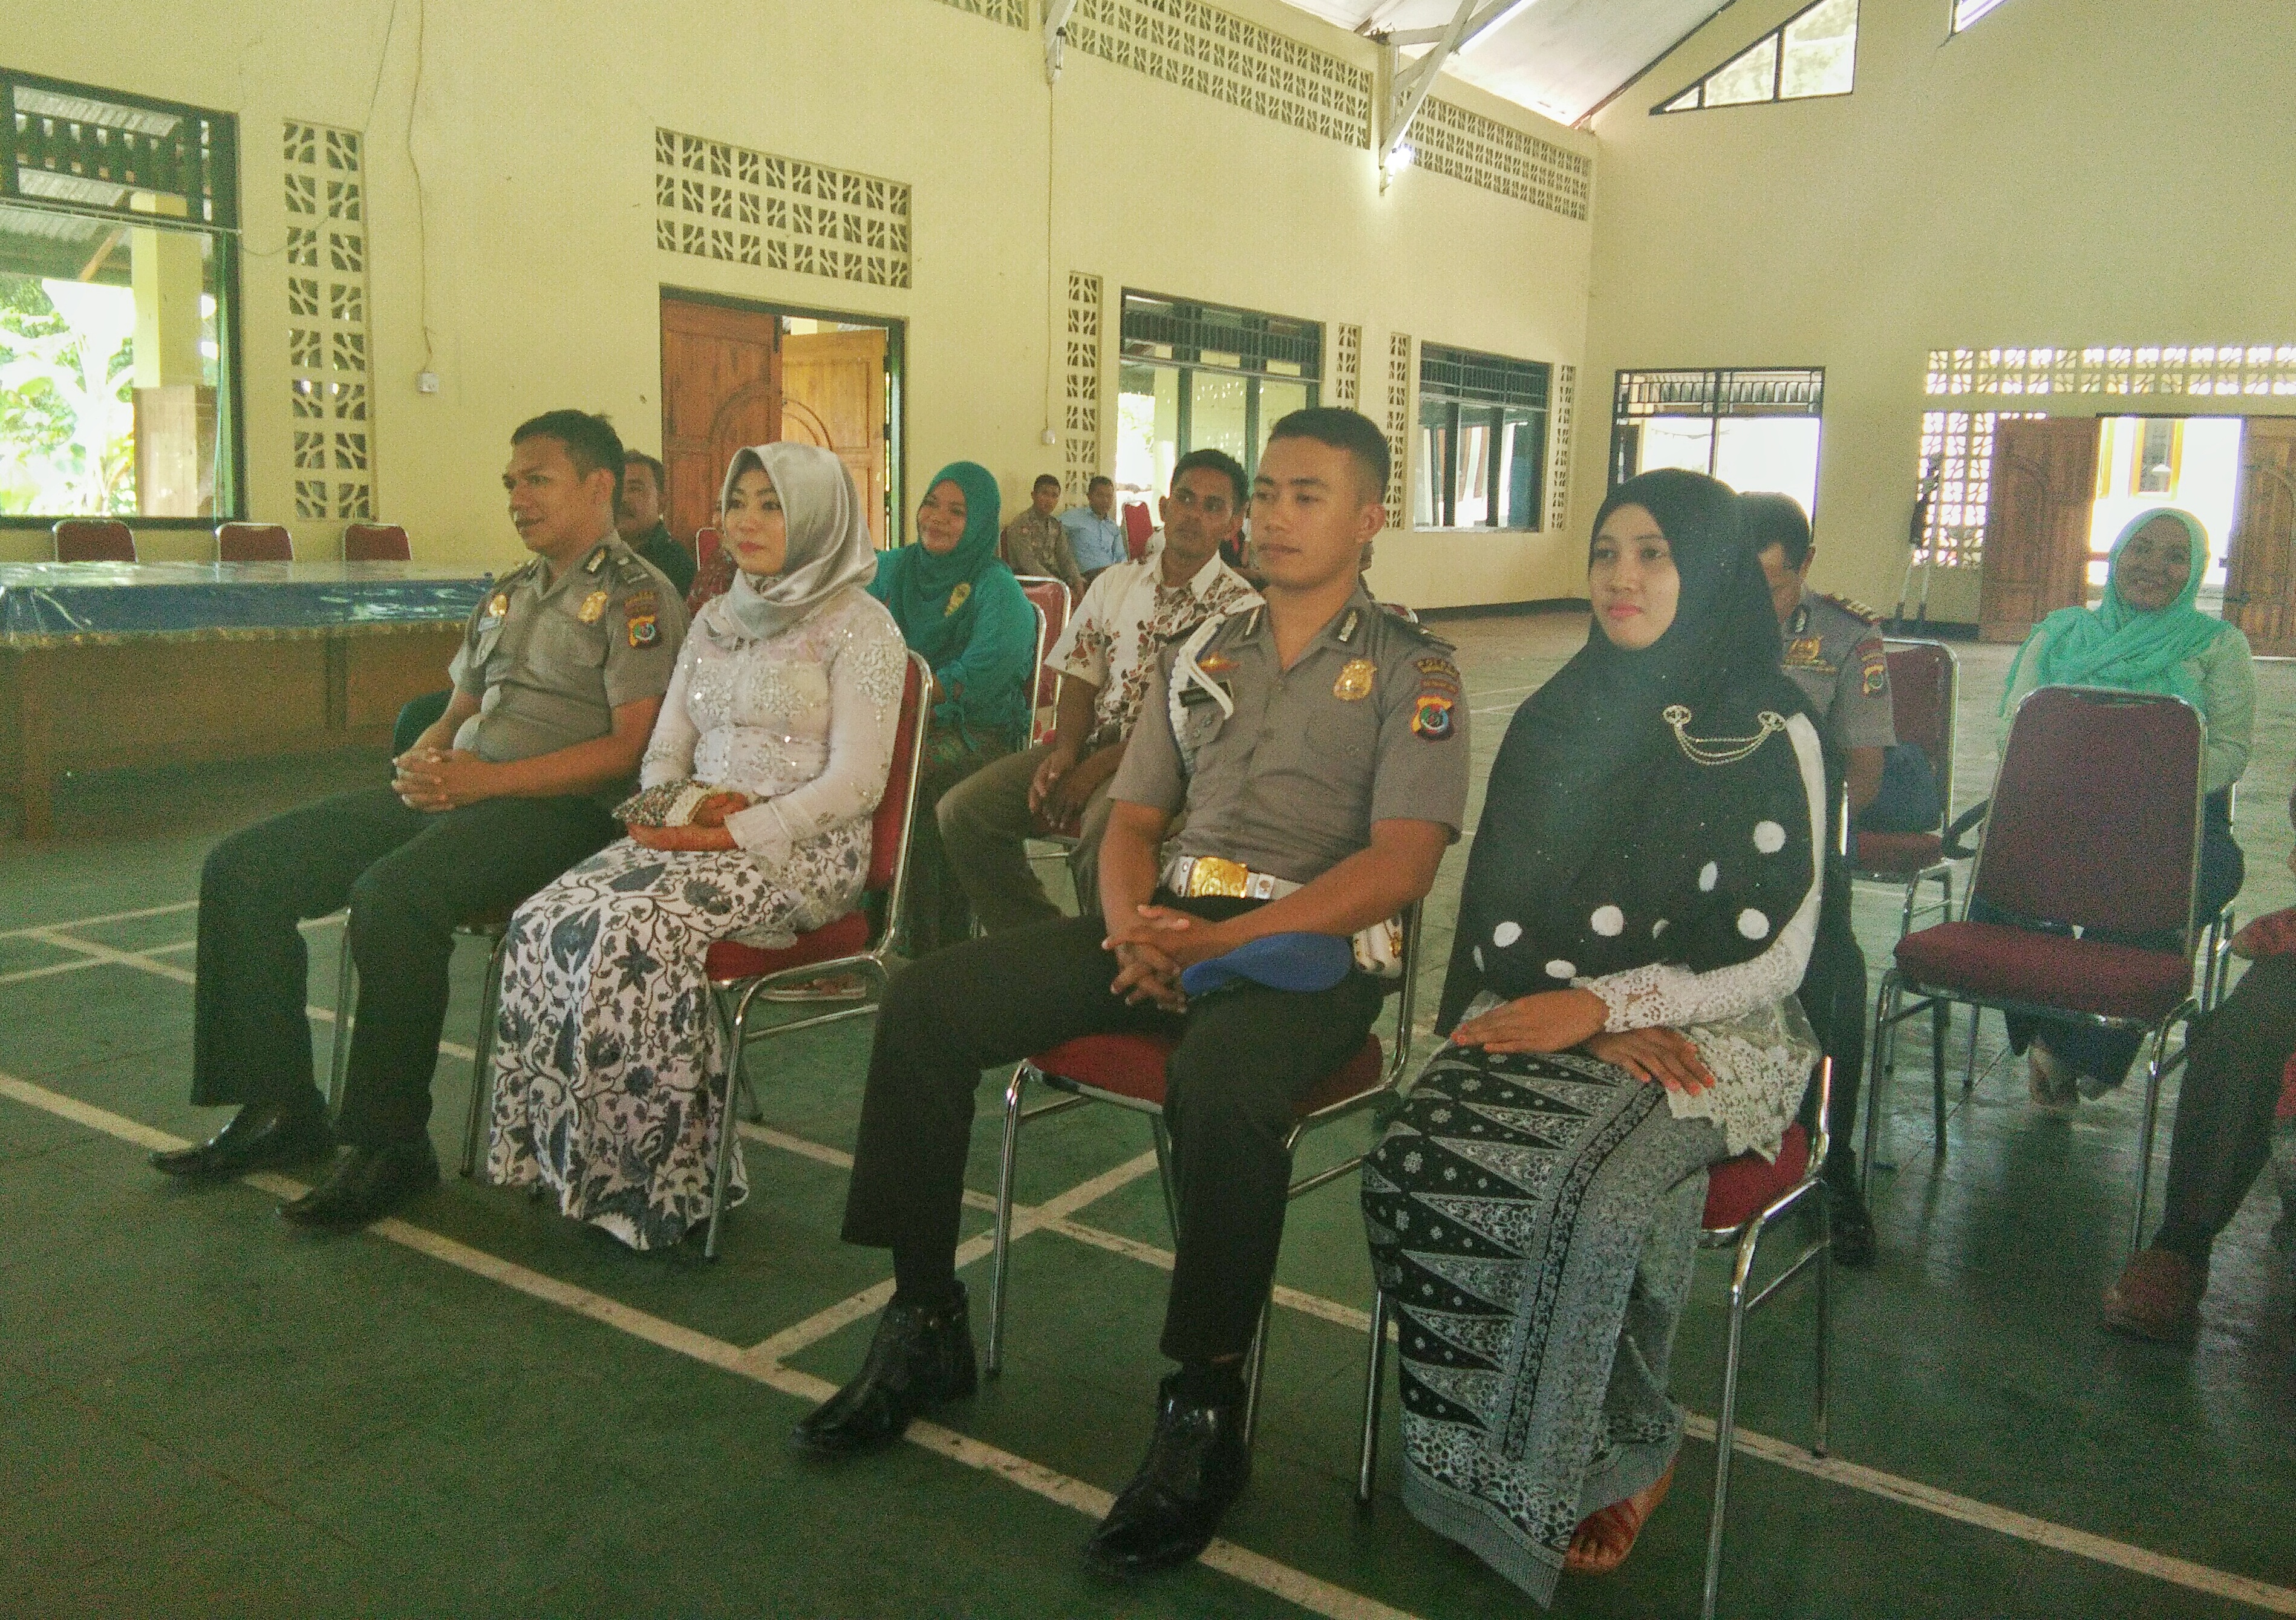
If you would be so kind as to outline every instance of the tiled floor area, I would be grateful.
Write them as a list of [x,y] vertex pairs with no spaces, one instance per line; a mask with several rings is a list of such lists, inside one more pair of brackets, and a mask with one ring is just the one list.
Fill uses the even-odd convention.
[[[1037,1224],[1019,1243],[1007,1373],[887,1458],[823,1469],[784,1450],[787,1427],[857,1362],[885,1274],[881,1256],[835,1242],[867,1030],[850,1026],[775,1043],[760,1086],[767,1122],[746,1142],[754,1190],[715,1266],[687,1252],[639,1258],[510,1194],[455,1180],[368,1235],[315,1238],[272,1217],[279,1181],[187,1191],[144,1166],[148,1147],[209,1131],[221,1116],[186,1106],[193,895],[200,857],[219,834],[299,800],[377,777],[370,756],[102,777],[70,786],[55,843],[0,843],[0,1615],[15,1616],[1421,1616],[1458,1620],[1528,1613],[1518,1594],[1399,1509],[1390,1453],[1377,1508],[1359,1516],[1349,1495],[1369,1275],[1350,1182],[1293,1206],[1254,1481],[1209,1566],[1127,1589],[1088,1580],[1076,1552],[1145,1440],[1168,1244],[1139,1121],[1088,1110],[1031,1130],[1019,1190]],[[2095,1299],[2123,1258],[2138,1099],[2127,1094],[2055,1119],[2028,1108],[2021,1073],[1999,1061],[1952,1117],[1943,1161],[1927,1152],[1926,1048],[1909,1024],[1891,1131],[1900,1163],[1875,1180],[1882,1263],[1838,1279],[1833,1459],[1806,1454],[1810,1305],[1800,1292],[1759,1315],[1750,1332],[1723,1611],[1771,1616],[2296,1615],[2294,1285],[2267,1237],[2276,1201],[2259,1191],[2220,1247],[2202,1342],[2189,1353],[2118,1340],[2095,1326]],[[1669,1501],[1620,1575],[1564,1583],[1557,1614],[1638,1617],[1695,1614],[1712,1449],[1694,1439]],[[2266,668],[2242,835],[2251,863],[2245,916],[2296,900],[2280,807],[2296,754],[2296,668]],[[1583,636],[1583,618],[1455,620],[1484,766],[1510,711]],[[2006,649],[1963,647],[1962,802],[1988,780]],[[1710,1414],[1722,1360],[1721,1260],[1711,1260],[1678,1353],[1679,1394]],[[458,1146],[467,1047],[441,1057],[434,1129],[444,1158]],[[1869,957],[1885,961],[1897,900],[1877,890],[1858,897]],[[1464,855],[1454,851],[1439,888],[1427,957],[1439,974]],[[311,926],[312,1005],[332,1005],[334,925]],[[461,958],[449,1043],[469,1041],[481,962]],[[983,1102],[970,1184],[993,1188],[997,1121]]]

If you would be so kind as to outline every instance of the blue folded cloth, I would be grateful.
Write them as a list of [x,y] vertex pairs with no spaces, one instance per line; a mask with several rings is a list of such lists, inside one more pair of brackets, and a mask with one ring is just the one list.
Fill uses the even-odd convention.
[[1353,966],[1353,948],[1348,939],[1317,933],[1294,932],[1259,936],[1221,956],[1195,964],[1183,972],[1180,987],[1190,996],[1201,995],[1238,980],[1247,980],[1275,989],[1309,992],[1332,988],[1342,981]]

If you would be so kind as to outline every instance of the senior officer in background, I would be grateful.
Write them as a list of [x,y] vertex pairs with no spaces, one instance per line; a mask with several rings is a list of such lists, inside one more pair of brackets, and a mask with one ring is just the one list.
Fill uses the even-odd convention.
[[[1809,590],[1807,580],[1816,555],[1808,521],[1799,504],[1784,494],[1751,493],[1740,497],[1747,533],[1762,566],[1784,635],[1783,670],[1808,697],[1828,751],[1843,769],[1852,818],[1874,802],[1882,786],[1886,752],[1896,742],[1885,649],[1875,618],[1853,604]],[[1824,1170],[1835,1259],[1854,1267],[1874,1264],[1876,1238],[1851,1143],[1864,1073],[1867,979],[1866,961],[1852,928],[1849,876],[1837,859],[1831,860],[1824,904],[1800,1000],[1834,1065],[1830,1124],[1833,1145]]]
[[[1267,578],[1264,604],[1212,622],[1161,654],[1118,776],[1099,867],[1103,917],[1049,921],[941,951],[895,982],[877,1025],[843,1234],[848,1242],[891,1248],[897,1287],[858,1375],[798,1426],[792,1443],[811,1453],[853,1453],[891,1442],[920,1413],[973,1391],[977,1374],[964,1290],[953,1273],[970,1131],[980,1071],[1093,1032],[1138,1029],[1179,1039],[1167,1068],[1177,1192],[1176,1258],[1160,1347],[1180,1368],[1161,1383],[1148,1457],[1088,1543],[1087,1562],[1119,1573],[1185,1563],[1203,1550],[1250,1471],[1242,1427],[1242,1360],[1273,1280],[1291,1171],[1283,1146],[1297,1099],[1358,1050],[1375,1017],[1385,981],[1352,969],[1323,991],[1282,991],[1243,981],[1186,999],[1181,973],[1272,933],[1349,936],[1374,928],[1426,894],[1464,818],[1468,776],[1466,712],[1447,646],[1378,608],[1359,582],[1362,547],[1382,524],[1389,451],[1379,428],[1356,412],[1325,408],[1292,413],[1276,424],[1253,483],[1253,529]],[[1159,842],[1184,805],[1187,822],[1160,878]]]
[[394,761],[394,784],[334,797],[238,832],[211,851],[202,873],[197,943],[193,1102],[241,1107],[213,1139],[152,1158],[161,1172],[194,1180],[223,1178],[318,1157],[332,1140],[313,1077],[304,945],[297,923],[349,905],[350,943],[360,980],[346,1088],[333,1136],[350,1147],[318,1186],[279,1212],[299,1224],[364,1225],[439,1180],[427,1126],[455,923],[510,908],[617,835],[610,808],[633,782],[685,633],[684,604],[664,578],[615,537],[614,514],[624,448],[604,417],[556,410],[519,427],[504,481],[512,520],[534,559],[502,579],[473,614],[450,670],[454,691],[444,715]]

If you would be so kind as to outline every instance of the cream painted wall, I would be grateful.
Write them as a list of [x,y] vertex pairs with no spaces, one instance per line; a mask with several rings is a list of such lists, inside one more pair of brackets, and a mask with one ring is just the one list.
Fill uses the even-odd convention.
[[[381,515],[409,526],[420,557],[512,562],[521,554],[495,491],[511,428],[527,415],[566,403],[610,411],[633,446],[660,448],[658,295],[663,285],[906,320],[910,479],[964,456],[995,468],[1012,506],[1061,453],[1039,443],[1062,384],[1056,343],[1071,268],[1104,277],[1103,454],[1111,454],[1116,300],[1126,284],[1364,327],[1363,409],[1383,418],[1389,332],[1535,359],[1577,363],[1583,341],[1592,227],[1445,177],[1406,170],[1381,195],[1371,155],[1073,51],[1049,100],[1036,37],[927,0],[665,0],[545,11],[479,0],[402,0],[386,53],[387,0],[232,0],[193,15],[107,0],[12,16],[6,60],[22,70],[234,111],[240,115],[246,251],[242,305],[246,443],[253,516],[291,509],[278,129],[290,115],[368,134],[376,481]],[[653,135],[656,125],[900,180],[914,187],[914,289],[901,291],[706,261],[655,248]],[[1542,596],[1552,538],[1390,537],[1374,576],[1381,592],[1423,606]],[[1232,10],[1369,67],[1372,46],[1270,0],[1226,0]],[[1447,79],[1445,96],[1585,153],[1594,142]],[[145,555],[204,556],[204,537],[147,532]],[[0,534],[0,555],[45,555],[44,536]],[[311,523],[298,542],[324,555],[340,525]],[[426,362],[444,381],[436,397],[414,389]]]
[[[1583,532],[1602,494],[1611,382],[1618,367],[1776,364],[1826,366],[1817,582],[1885,608],[1897,600],[1917,464],[1925,357],[1932,347],[2296,341],[2296,127],[2286,95],[2296,64],[2296,12],[2270,0],[2211,0],[2165,8],[2153,0],[2013,0],[1948,41],[1948,0],[1863,0],[1853,95],[1653,118],[1647,111],[1792,14],[1802,0],[1740,0],[1593,120],[1600,142],[1587,374],[1582,378],[1573,526]],[[1932,617],[1975,618],[1974,570],[1932,590]],[[2086,415],[2128,403],[2083,398],[2050,407]],[[2145,406],[2205,415],[2219,403]]]

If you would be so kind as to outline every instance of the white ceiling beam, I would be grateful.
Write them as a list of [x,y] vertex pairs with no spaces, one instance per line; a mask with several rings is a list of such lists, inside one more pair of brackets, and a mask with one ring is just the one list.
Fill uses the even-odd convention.
[[1417,61],[1406,65],[1396,43],[1402,36],[1391,36],[1381,43],[1388,87],[1378,163],[1383,177],[1398,149],[1404,143],[1440,70],[1456,51],[1463,37],[1480,13],[1491,19],[1512,7],[1513,0],[1462,0],[1448,27],[1436,32],[1431,49]]
[[[1468,21],[1453,48],[1454,54],[1469,47],[1492,29],[1512,19],[1513,13],[1527,9],[1535,0],[1486,0]],[[1439,44],[1451,30],[1447,27],[1392,31],[1384,36],[1384,43],[1399,47]]]
[[1043,32],[1046,68],[1048,85],[1056,85],[1063,64],[1067,24],[1075,12],[1078,0],[1046,0]]

